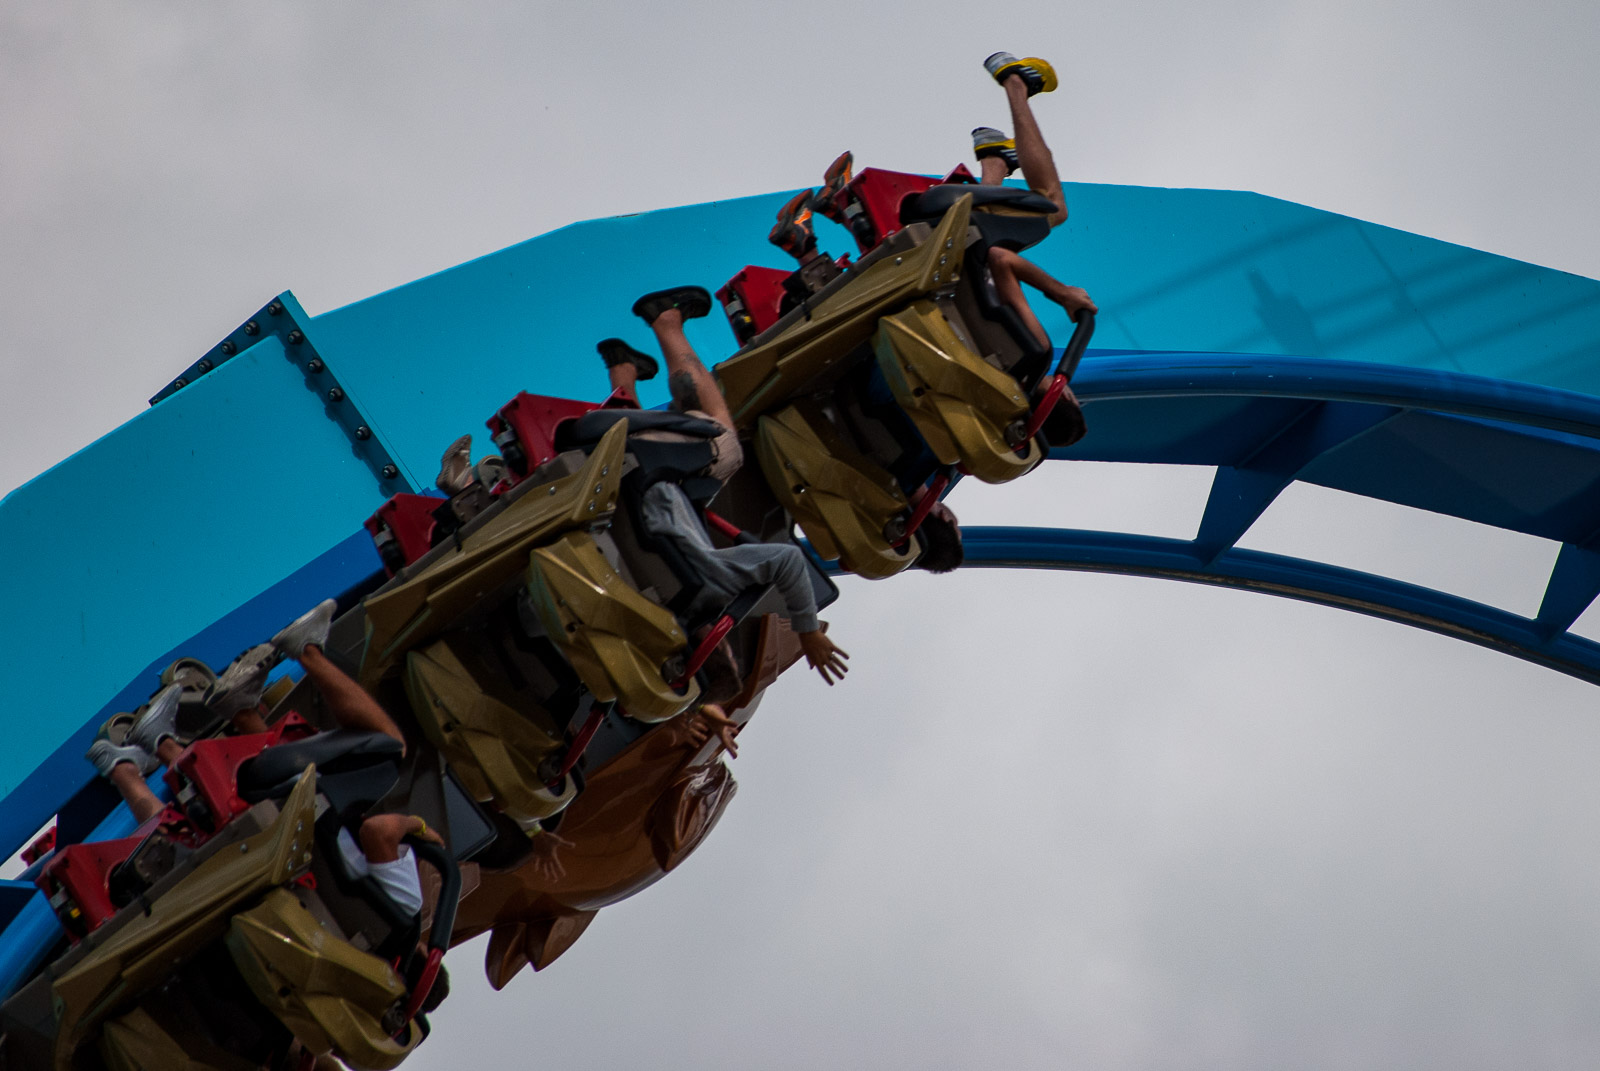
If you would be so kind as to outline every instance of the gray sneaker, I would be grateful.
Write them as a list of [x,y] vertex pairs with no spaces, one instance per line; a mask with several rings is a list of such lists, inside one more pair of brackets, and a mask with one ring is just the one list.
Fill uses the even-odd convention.
[[436,478],[436,487],[448,496],[454,496],[472,484],[474,476],[470,460],[472,441],[472,436],[468,434],[460,437],[451,444],[442,455],[440,472]]
[[217,679],[205,703],[215,715],[228,718],[242,711],[251,709],[259,704],[268,673],[278,659],[277,649],[268,642],[248,649],[231,663]]
[[94,741],[85,757],[94,765],[101,775],[109,778],[113,769],[119,764],[125,762],[132,763],[145,775],[153,771],[158,764],[153,755],[136,746],[120,746],[112,743],[108,740],[103,739]]
[[288,625],[271,639],[272,645],[288,657],[299,660],[307,645],[325,646],[337,606],[335,599],[327,599]]
[[148,754],[154,755],[162,739],[176,737],[176,721],[183,686],[175,682],[163,688],[152,697],[143,713],[138,716],[127,732],[126,743]]

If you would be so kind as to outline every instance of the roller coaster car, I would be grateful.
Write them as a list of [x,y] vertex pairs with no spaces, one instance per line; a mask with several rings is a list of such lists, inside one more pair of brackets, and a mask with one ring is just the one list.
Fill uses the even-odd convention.
[[[450,852],[411,838],[412,850],[442,877],[426,951],[417,947],[424,921],[396,906],[371,878],[350,872],[337,843],[340,829],[354,823],[397,784],[400,744],[378,733],[314,732],[298,718],[254,738],[196,742],[186,753],[189,782],[177,803],[146,825],[143,838],[63,849],[38,877],[76,943],[0,1007],[0,1067],[148,1071],[172,1068],[252,1068],[285,1066],[295,1041],[305,1053],[332,1052],[352,1068],[394,1068],[427,1035],[425,1005],[453,929],[461,876]],[[449,807],[447,787],[430,802],[411,785],[411,802],[471,851],[484,843],[488,821],[462,798]],[[197,814],[186,814],[184,805],[218,820],[205,836]]]
[[[365,600],[361,681],[392,710],[408,705],[425,737],[447,758],[469,792],[516,829],[533,835],[572,801],[581,783],[583,753],[604,723],[615,747],[637,736],[646,725],[675,717],[696,702],[706,681],[705,664],[724,637],[746,666],[760,615],[782,607],[776,594],[763,587],[722,600],[671,543],[648,534],[639,515],[642,495],[657,480],[677,480],[701,501],[715,491],[716,483],[688,477],[708,465],[716,424],[671,413],[612,408],[521,394],[489,421],[509,470],[494,502],[447,540],[405,564],[390,582]],[[837,593],[819,573],[814,581],[823,604]]]
[[[871,579],[892,575],[914,562],[919,550],[910,494],[943,467],[956,466],[986,482],[1002,483],[1028,472],[1047,454],[1050,444],[1066,445],[1082,435],[1081,412],[1062,382],[1046,407],[1032,404],[1030,393],[1047,372],[1051,355],[997,296],[988,265],[989,248],[1024,249],[1048,234],[1053,202],[1024,190],[975,185],[958,173],[942,184],[925,178],[866,169],[839,196],[866,255],[790,311],[778,316],[770,304],[759,310],[747,285],[739,298],[739,314],[766,326],[715,371],[737,423],[751,438],[772,499],[792,516],[821,555]],[[757,277],[745,269],[744,284]]]

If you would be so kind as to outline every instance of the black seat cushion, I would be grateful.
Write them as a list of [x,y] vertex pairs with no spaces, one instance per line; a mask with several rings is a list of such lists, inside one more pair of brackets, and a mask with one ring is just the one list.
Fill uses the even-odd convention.
[[383,733],[352,730],[337,730],[268,748],[240,767],[238,777],[239,796],[250,803],[286,796],[308,764],[316,764],[320,788],[341,814],[366,810],[384,796],[397,780],[404,746],[397,740]]
[[935,222],[961,197],[970,194],[974,199],[971,223],[978,229],[984,244],[1020,252],[1043,240],[1050,232],[1049,215],[1057,211],[1057,206],[1047,198],[1030,191],[1010,187],[961,184],[943,184],[906,199],[902,205],[902,223]]
[[558,450],[574,449],[594,445],[620,420],[628,420],[630,434],[646,431],[660,431],[673,432],[698,438],[713,439],[723,432],[723,427],[716,422],[675,412],[660,410],[598,409],[560,425],[555,436],[555,445]]
[[914,197],[908,197],[902,204],[902,222],[929,221],[938,219],[963,196],[972,196],[974,209],[978,211],[994,208],[1050,215],[1058,210],[1056,204],[1043,196],[1028,190],[1005,186],[948,183],[934,186]]

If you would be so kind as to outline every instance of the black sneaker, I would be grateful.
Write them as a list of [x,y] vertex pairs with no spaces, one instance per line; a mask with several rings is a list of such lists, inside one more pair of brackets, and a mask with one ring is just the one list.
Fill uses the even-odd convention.
[[816,250],[816,239],[811,223],[813,190],[804,190],[797,194],[778,213],[777,221],[769,234],[769,241],[798,260]]
[[712,304],[709,292],[698,286],[681,286],[647,294],[638,299],[632,307],[632,312],[651,325],[662,313],[677,308],[685,319],[704,317],[709,313]]
[[1020,76],[1027,87],[1029,96],[1044,92],[1050,92],[1057,88],[1058,82],[1055,72],[1049,63],[1039,58],[1029,58],[1020,60],[1007,52],[995,52],[984,61],[984,66],[1001,86],[1012,75]]
[[1016,171],[1019,165],[1014,139],[1008,138],[998,129],[987,127],[977,127],[971,132],[975,157],[980,161],[991,157],[1001,159],[1006,165],[1008,175]]
[[596,349],[608,369],[623,364],[631,364],[637,369],[637,379],[641,381],[650,380],[657,375],[659,368],[657,361],[649,355],[637,350],[619,338],[609,338],[597,343]]

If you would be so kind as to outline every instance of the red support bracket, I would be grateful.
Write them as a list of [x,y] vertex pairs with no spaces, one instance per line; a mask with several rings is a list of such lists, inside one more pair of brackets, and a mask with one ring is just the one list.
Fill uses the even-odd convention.
[[941,470],[927,486],[915,507],[907,524],[905,535],[894,545],[897,549],[906,545],[925,520],[932,509],[939,501],[950,481],[949,473]]
[[1052,377],[1051,382],[1044,395],[1034,408],[1026,426],[1022,440],[1016,447],[1016,451],[1019,455],[1025,452],[1029,444],[1046,422],[1067,388],[1068,376],[1058,373]]
[[404,1022],[395,1036],[406,1030],[426,1002],[437,977],[441,966],[444,950],[440,948],[431,948],[425,965],[407,1004]]
[[596,702],[593,706],[584,724],[575,736],[557,774],[547,786],[554,791],[558,790],[563,780],[577,764],[597,731],[611,705]]
[[717,646],[732,630],[735,624],[734,617],[725,613],[712,627],[694,651],[682,676],[672,683],[673,689],[683,689],[706,662]]

